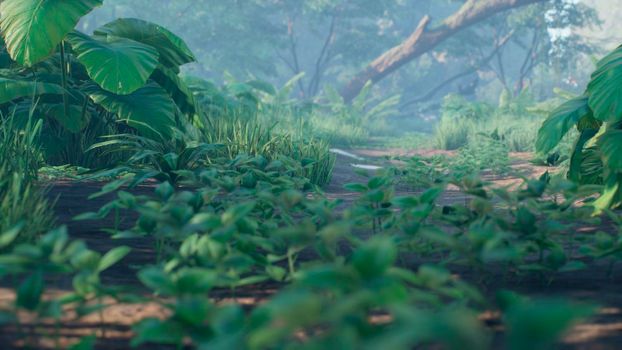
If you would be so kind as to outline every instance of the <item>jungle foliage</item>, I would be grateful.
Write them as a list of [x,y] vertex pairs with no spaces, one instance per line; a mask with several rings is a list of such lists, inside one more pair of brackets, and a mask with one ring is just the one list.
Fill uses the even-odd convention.
[[619,206],[622,202],[620,183],[620,173],[622,161],[618,148],[622,141],[619,130],[622,119],[622,110],[620,106],[622,79],[622,48],[618,48],[599,61],[584,94],[568,101],[558,107],[544,123],[539,133],[537,141],[537,149],[542,152],[547,152],[557,145],[566,133],[575,127],[579,133],[572,155],[568,174],[569,178],[579,183],[592,184],[604,184],[605,188],[603,194],[598,200],[596,204],[599,209]]
[[[512,35],[520,29],[535,36],[524,66],[516,76],[504,75],[503,57],[498,56],[498,79],[504,87],[499,102],[473,102],[468,93],[446,96],[441,106],[442,115],[433,139],[438,148],[456,150],[452,156],[401,157],[373,172],[358,171],[358,180],[343,184],[344,200],[330,198],[321,188],[329,183],[337,160],[331,146],[364,142],[377,135],[384,121],[400,113],[403,96],[379,94],[369,81],[351,103],[332,88],[320,85],[336,68],[358,63],[352,42],[365,38],[364,32],[347,30],[363,23],[366,30],[379,26],[367,20],[371,12],[384,13],[384,29],[365,41],[377,52],[380,41],[398,43],[403,30],[390,30],[392,23],[422,10],[404,11],[404,2],[372,1],[342,7],[338,1],[248,2],[248,7],[215,6],[210,16],[225,15],[229,24],[256,11],[255,20],[270,28],[266,15],[307,14],[304,21],[293,15],[285,30],[271,39],[289,45],[295,59],[297,39],[317,35],[298,32],[306,20],[322,28],[328,13],[335,25],[310,81],[298,67],[292,66],[293,76],[278,87],[252,76],[239,80],[226,72],[219,84],[187,73],[197,57],[183,39],[160,25],[142,19],[118,18],[93,26],[91,35],[79,29],[97,21],[87,17],[103,0],[5,0],[0,3],[0,30],[3,38],[0,71],[0,282],[12,297],[0,301],[0,338],[12,346],[93,349],[112,339],[116,346],[173,349],[408,349],[438,345],[450,349],[547,349],[554,346],[568,329],[599,311],[596,304],[553,298],[528,298],[503,289],[506,281],[528,281],[543,287],[561,276],[608,263],[613,268],[622,258],[622,220],[609,207],[622,203],[622,162],[618,150],[622,133],[622,47],[600,61],[585,94],[558,107],[535,136],[535,127],[554,100],[537,103],[527,87],[533,70],[554,57],[560,59],[573,50],[554,53],[556,46],[545,35],[554,23],[542,13],[559,11],[561,26],[595,21],[587,8],[560,0],[538,4],[482,24],[502,28],[495,35]],[[46,199],[42,165],[79,185],[101,180],[101,190],[88,198],[103,203],[95,210],[74,216],[72,223],[101,226],[87,241],[75,238],[66,226],[55,227],[52,205]],[[504,188],[486,181],[513,171],[509,151],[531,151],[534,144],[556,166],[563,158],[559,144],[575,125],[580,135],[569,159],[569,180],[547,173]],[[122,339],[109,337],[106,314],[115,307],[153,306],[158,313],[132,316]],[[201,51],[209,65],[235,58],[249,64],[258,50],[255,33],[227,45],[247,45],[249,50],[230,50],[222,57]],[[589,231],[604,220],[603,212],[612,220],[615,232]],[[89,334],[60,332],[81,322],[90,322]],[[487,40],[488,31],[476,30],[463,33],[471,40]],[[488,64],[479,57],[466,57],[477,70]],[[240,301],[245,292],[258,299],[246,306]],[[265,72],[279,71],[271,62],[261,61]],[[128,280],[110,282],[117,268]],[[458,5],[448,1],[441,9],[451,11]],[[168,3],[164,10],[178,9],[178,1]],[[442,63],[420,61],[418,68]],[[458,194],[460,200],[446,201],[445,197]],[[190,23],[205,19],[197,13]],[[291,98],[296,94],[318,99]]]

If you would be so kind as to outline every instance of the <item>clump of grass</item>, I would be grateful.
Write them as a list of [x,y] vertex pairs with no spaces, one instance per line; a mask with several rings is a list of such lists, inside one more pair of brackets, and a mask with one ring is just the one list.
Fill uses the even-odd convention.
[[437,149],[448,150],[456,150],[468,144],[469,138],[474,128],[474,123],[466,118],[460,118],[442,117],[436,129],[434,137],[434,144]]
[[336,157],[330,153],[330,143],[312,136],[305,137],[304,132],[288,132],[279,128],[277,124],[266,125],[256,116],[243,113],[233,113],[227,118],[220,118],[212,119],[208,127],[202,128],[201,133],[205,143],[212,144],[220,144],[224,145],[219,155],[232,159],[242,154],[253,156],[262,156],[269,160],[274,160],[282,155],[300,162],[304,168],[302,176],[306,177],[314,184],[322,186],[330,181]]
[[49,229],[54,221],[52,212],[44,192],[36,182],[39,168],[42,164],[42,156],[38,143],[38,139],[41,129],[42,121],[33,121],[31,116],[26,125],[20,128],[15,121],[14,115],[0,119],[0,233],[19,225],[21,226],[20,241],[28,241]]
[[437,149],[454,150],[467,146],[471,139],[480,134],[486,134],[504,144],[510,152],[534,152],[535,139],[546,112],[536,109],[534,101],[528,96],[519,96],[510,102],[501,101],[498,107],[480,102],[471,102],[459,96],[450,95],[445,98],[442,115],[434,133],[434,145]]

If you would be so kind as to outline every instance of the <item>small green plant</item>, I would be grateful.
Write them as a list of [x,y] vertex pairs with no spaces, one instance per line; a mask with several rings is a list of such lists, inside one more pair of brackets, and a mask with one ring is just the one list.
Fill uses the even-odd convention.
[[104,155],[111,153],[125,153],[131,155],[119,170],[132,169],[137,172],[137,177],[141,179],[155,178],[159,181],[166,181],[174,185],[186,174],[205,167],[208,162],[211,154],[215,154],[217,150],[224,146],[202,143],[190,140],[181,131],[174,129],[171,138],[167,140],[156,140],[132,134],[123,134],[107,136],[105,141],[92,145],[89,150],[101,150]]
[[25,241],[30,241],[50,228],[54,220],[51,209],[45,197],[45,191],[37,183],[38,171],[43,162],[39,144],[39,137],[42,123],[31,116],[23,127],[16,127],[17,121],[14,114],[4,118],[0,116],[0,178],[0,232],[10,229],[16,225],[21,225],[20,240]]
[[[20,226],[0,233],[0,250],[17,243],[12,249],[0,255],[0,282],[11,281],[15,292],[15,297],[8,305],[4,303],[0,306],[1,326],[4,332],[15,335],[12,340],[24,342],[29,348],[40,348],[45,338],[51,339],[58,348],[60,339],[60,325],[66,317],[67,313],[75,313],[80,318],[96,312],[100,313],[100,322],[104,322],[102,310],[107,306],[102,303],[103,296],[114,295],[114,288],[106,287],[100,282],[100,274],[118,262],[130,252],[128,247],[117,247],[103,255],[87,248],[84,242],[70,240],[65,226],[52,230],[42,236],[38,241],[29,243],[19,243],[18,241]],[[56,297],[48,292],[53,278],[68,277],[72,280],[73,293]],[[37,329],[47,322],[54,325],[52,334]],[[98,303],[94,308],[93,301]]]
[[501,175],[507,173],[510,169],[509,150],[505,143],[499,139],[497,134],[491,135],[480,134],[473,137],[467,145],[459,150],[457,155],[450,160],[449,171],[452,177],[459,179],[466,176],[472,176],[476,174],[480,174],[485,171],[489,171],[496,175]]

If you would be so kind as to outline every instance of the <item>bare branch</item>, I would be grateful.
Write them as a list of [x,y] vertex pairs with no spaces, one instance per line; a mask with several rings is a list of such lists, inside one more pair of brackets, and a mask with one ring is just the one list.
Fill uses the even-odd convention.
[[357,75],[340,91],[345,101],[350,101],[358,94],[368,81],[377,82],[381,80],[414,59],[429,51],[456,33],[474,24],[489,18],[497,13],[514,8],[534,3],[542,2],[546,0],[468,0],[456,13],[444,20],[440,26],[427,30],[430,20],[429,16],[425,16],[414,31],[404,42],[382,54]]

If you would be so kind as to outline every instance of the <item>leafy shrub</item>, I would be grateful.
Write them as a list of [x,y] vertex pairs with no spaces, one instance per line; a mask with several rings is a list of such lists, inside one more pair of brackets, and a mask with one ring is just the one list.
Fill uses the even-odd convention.
[[622,47],[619,47],[608,55],[598,62],[596,71],[592,75],[591,80],[584,95],[569,100],[558,107],[543,124],[539,132],[537,142],[538,152],[547,153],[554,149],[569,131],[576,127],[579,134],[570,158],[568,176],[571,180],[583,184],[597,184],[602,183],[606,186],[602,195],[594,204],[597,209],[601,210],[622,205],[622,165],[621,159],[622,132],[619,127],[622,116],[621,100],[622,72],[621,63]]
[[497,138],[486,135],[479,135],[472,138],[466,147],[461,148],[458,152],[457,156],[451,160],[449,168],[449,173],[457,179],[467,176],[479,175],[482,171],[488,170],[497,175],[507,173],[510,165],[509,154],[509,150],[505,143]]
[[[42,98],[34,113],[45,120],[41,140],[48,162],[57,165],[71,164],[89,167],[102,167],[107,159],[99,157],[97,152],[84,153],[99,137],[115,133],[138,133],[143,136],[154,138],[168,137],[172,128],[200,113],[195,100],[187,86],[178,76],[179,68],[183,65],[194,61],[194,56],[182,39],[160,26],[137,19],[119,19],[96,29],[92,36],[73,30],[79,19],[103,3],[99,0],[85,0],[57,3],[16,0],[7,0],[2,3],[2,34],[7,42],[2,42],[3,49],[12,58],[3,64],[0,78],[5,92],[0,100],[0,110],[22,114],[28,110],[32,95]],[[48,32],[47,40],[36,40],[32,37]],[[57,11],[59,16],[45,15]],[[29,22],[33,26],[20,26]]]
[[322,186],[330,181],[336,157],[330,153],[330,143],[312,133],[307,133],[299,121],[307,113],[298,106],[290,104],[285,98],[291,89],[292,81],[279,91],[267,84],[256,81],[235,84],[219,88],[209,83],[210,88],[197,88],[199,80],[195,79],[191,86],[197,99],[203,103],[202,108],[214,111],[197,124],[196,137],[202,143],[223,145],[222,149],[214,153],[213,162],[215,158],[222,157],[231,160],[241,155],[260,156],[269,161],[275,160],[282,156],[293,159],[303,165],[303,172],[298,175],[308,177],[312,183]]

